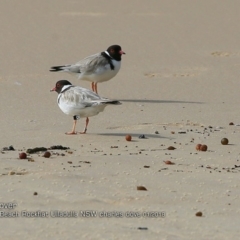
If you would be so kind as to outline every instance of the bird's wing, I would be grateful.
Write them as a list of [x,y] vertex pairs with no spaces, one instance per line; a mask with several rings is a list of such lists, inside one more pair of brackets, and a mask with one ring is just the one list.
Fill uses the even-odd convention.
[[103,71],[103,69],[111,67],[109,65],[109,64],[108,60],[99,53],[90,56],[78,62],[74,65],[72,65],[74,69],[75,67],[76,69],[77,65],[81,73],[83,73],[87,75],[90,74],[96,73],[100,71]]
[[62,93],[61,94],[60,100],[63,101],[64,101],[64,103],[70,106],[72,106],[80,108],[90,107],[92,106],[101,104],[109,101],[109,99],[100,97],[99,95],[88,89],[83,88],[81,87],[75,86]]

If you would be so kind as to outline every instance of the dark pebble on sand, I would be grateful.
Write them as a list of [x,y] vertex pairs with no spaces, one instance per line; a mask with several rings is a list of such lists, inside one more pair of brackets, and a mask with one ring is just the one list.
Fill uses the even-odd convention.
[[51,154],[49,151],[46,151],[43,155],[43,157],[48,158],[52,155]]
[[195,215],[199,217],[202,217],[202,212],[197,212]]
[[143,186],[137,186],[137,190],[143,191],[147,191],[147,189]]
[[19,159],[27,159],[27,154],[24,152],[20,153],[19,154]]
[[148,230],[148,228],[146,227],[138,227],[138,230]]
[[12,145],[8,147],[5,147],[1,150],[4,151],[15,151],[14,147]]
[[172,146],[170,146],[166,149],[171,150],[175,150],[176,148]]
[[229,141],[227,138],[224,138],[221,140],[221,144],[224,145],[228,145]]

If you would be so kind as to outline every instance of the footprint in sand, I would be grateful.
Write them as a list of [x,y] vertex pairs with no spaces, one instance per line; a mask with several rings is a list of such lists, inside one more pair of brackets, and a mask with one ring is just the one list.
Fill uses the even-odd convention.
[[7,168],[3,169],[6,171],[6,170],[9,172],[4,172],[0,174],[0,176],[13,175],[26,175],[28,172],[24,169],[18,170],[20,169],[16,170],[15,170],[11,168]]
[[[206,68],[198,67],[191,69],[183,69],[172,72],[171,73],[169,69],[167,73],[166,70],[165,71],[164,69],[162,73],[153,72],[145,73],[144,75],[149,78],[153,78],[157,77],[164,78],[170,78],[175,77],[173,78],[190,77],[195,77],[202,73],[203,72],[207,70]],[[164,74],[164,71],[166,72]]]
[[233,55],[235,55],[229,52],[215,51],[217,52],[212,52],[211,55],[215,57],[227,57]]

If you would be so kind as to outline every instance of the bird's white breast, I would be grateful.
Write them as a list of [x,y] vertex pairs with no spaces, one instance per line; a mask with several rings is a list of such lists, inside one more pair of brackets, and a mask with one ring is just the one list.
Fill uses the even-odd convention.
[[112,70],[109,64],[108,64],[104,66],[99,66],[94,73],[86,75],[84,74],[80,74],[79,79],[84,80],[85,80],[93,82],[102,82],[107,81],[114,77],[118,72],[120,69],[121,65],[121,61],[117,61],[113,59],[112,62],[114,66],[114,69]]

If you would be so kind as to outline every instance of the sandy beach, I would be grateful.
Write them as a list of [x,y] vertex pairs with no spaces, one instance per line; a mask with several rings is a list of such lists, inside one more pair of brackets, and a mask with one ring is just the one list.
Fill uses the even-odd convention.
[[[0,179],[0,205],[1,239],[155,239],[177,240],[182,239],[239,239],[240,161],[239,139],[240,135],[239,94],[240,39],[239,12],[240,2],[235,0],[225,1],[210,0],[194,1],[189,0],[175,1],[160,0],[147,2],[142,0],[122,1],[30,0],[1,2],[0,15],[1,40],[0,45],[0,92],[1,96]],[[51,66],[74,63],[92,54],[104,51],[112,44],[119,44],[126,53],[123,57],[120,71],[113,79],[98,85],[98,95],[120,101],[123,105],[107,107],[104,112],[91,118],[87,134],[65,135],[72,127],[72,118],[64,114],[58,107],[56,93],[50,91],[59,79],[66,79],[75,85],[90,88],[90,82],[79,80],[70,74],[48,72]],[[20,159],[18,154],[37,147],[45,147],[51,154],[50,158],[43,157],[44,151],[28,154],[26,159]],[[207,144],[207,151],[196,151],[196,144]],[[77,124],[78,132],[84,129],[85,119],[80,119]],[[220,143],[224,137],[230,141],[226,146]],[[49,148],[60,145],[67,148],[62,150]],[[125,141],[126,134],[132,135],[132,141]],[[147,190],[136,190],[142,186]],[[8,150],[11,145],[15,150]]]

